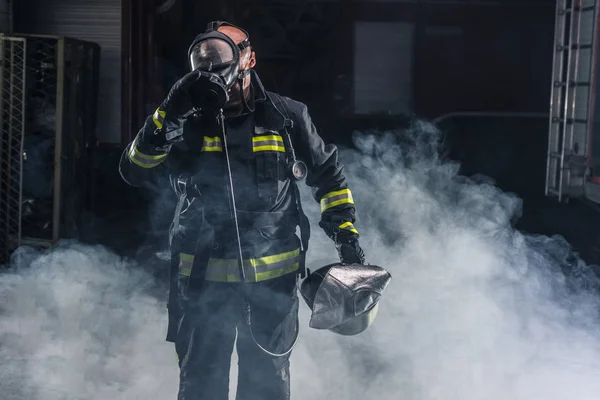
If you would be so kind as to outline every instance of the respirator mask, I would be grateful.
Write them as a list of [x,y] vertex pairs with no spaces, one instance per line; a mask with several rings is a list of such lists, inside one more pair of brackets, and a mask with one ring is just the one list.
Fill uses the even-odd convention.
[[[250,46],[248,34],[245,30],[223,21],[210,22],[206,31],[197,36],[189,48],[188,55],[191,69],[201,71],[204,79],[199,79],[190,92],[193,104],[197,108],[209,111],[219,111],[229,100],[229,91],[238,80],[241,91],[243,79],[249,74],[250,70],[239,71],[240,57],[243,50]],[[247,39],[236,45],[230,37],[216,30],[222,26],[232,26],[244,33]]]

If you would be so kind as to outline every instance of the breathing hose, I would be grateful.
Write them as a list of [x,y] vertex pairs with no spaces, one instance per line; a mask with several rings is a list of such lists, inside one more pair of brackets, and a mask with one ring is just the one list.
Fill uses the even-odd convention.
[[264,348],[257,340],[254,335],[252,328],[252,312],[249,297],[249,284],[244,267],[243,254],[242,249],[240,232],[237,211],[231,166],[228,150],[227,138],[223,110],[221,109],[217,117],[221,130],[223,145],[228,172],[229,185],[229,194],[231,198],[231,204],[238,248],[238,266],[244,298],[244,307],[243,307],[245,322],[247,325],[252,339],[257,346],[265,353],[273,357],[281,357],[286,356],[292,352],[298,341],[299,337],[299,322],[297,319],[295,337],[289,348],[284,353],[274,353]]

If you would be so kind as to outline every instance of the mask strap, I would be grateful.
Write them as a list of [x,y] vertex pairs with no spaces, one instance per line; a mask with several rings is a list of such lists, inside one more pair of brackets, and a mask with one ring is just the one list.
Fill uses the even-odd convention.
[[224,26],[229,26],[238,29],[244,33],[246,37],[243,41],[236,45],[241,51],[250,46],[249,36],[248,32],[241,28],[225,21],[213,21],[208,23],[206,33],[213,31],[217,31],[219,27]]
[[250,46],[250,43],[248,37],[245,40],[237,44],[237,47],[242,51]]
[[[255,107],[251,108],[249,103],[247,100],[245,95],[243,86],[244,78],[250,74],[250,69],[245,69],[247,70],[241,71],[238,75],[238,84],[240,88],[241,92],[242,100],[245,108],[253,112],[255,111]],[[250,88],[250,96],[254,96],[254,86],[252,82],[251,81]]]
[[245,77],[249,75],[251,70],[249,69],[245,69],[247,70],[239,71],[238,78],[243,80]]
[[224,21],[212,21],[208,23],[207,26],[206,32],[215,31],[221,26],[227,23]]

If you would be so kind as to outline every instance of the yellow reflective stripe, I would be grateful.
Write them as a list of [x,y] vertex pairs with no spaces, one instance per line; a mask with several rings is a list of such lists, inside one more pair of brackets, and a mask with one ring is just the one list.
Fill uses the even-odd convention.
[[[297,257],[301,253],[299,248],[292,251],[274,255],[261,257],[260,258],[244,259],[244,265],[247,266],[258,267],[276,263]],[[237,259],[211,259],[210,263],[216,266],[224,267],[233,265],[237,267],[238,263]]]
[[[272,279],[277,278],[290,273],[295,272],[299,269],[299,262],[295,262],[289,266],[284,268],[252,274],[246,275],[248,282],[259,282]],[[206,274],[206,279],[210,281],[219,282],[237,283],[241,282],[240,276],[238,271],[227,273],[220,273],[216,271],[208,270]]]
[[343,189],[336,191],[330,192],[323,196],[322,199],[323,200],[338,196],[343,195],[347,195],[351,197],[351,193],[349,189],[345,188],[347,189]]
[[266,141],[272,141],[279,142],[283,145],[283,138],[279,135],[261,135],[259,136],[253,136],[252,139],[253,143],[257,142]]
[[[275,278],[289,273],[298,270],[299,266],[299,262],[300,248],[295,250],[279,254],[244,260],[244,267],[246,279],[251,282],[256,282]],[[214,259],[210,258],[208,263],[206,275],[207,280],[223,282],[240,282],[238,261],[235,259]]]
[[321,210],[322,212],[330,208],[343,204],[354,204],[354,203],[351,191],[348,189],[343,189],[336,191],[330,192],[323,196],[320,202],[321,206]]
[[181,275],[189,277],[191,274],[191,272],[195,256],[193,255],[183,253],[179,253],[179,272]]
[[272,279],[294,272],[299,269],[299,262],[295,262],[288,267],[275,270],[267,271],[256,274],[256,282]]
[[137,149],[137,144],[135,140],[131,147],[128,155],[130,160],[137,165],[143,168],[153,168],[161,164],[166,158],[168,154],[149,155],[142,153]]
[[248,262],[251,266],[256,267],[263,266],[276,263],[297,257],[300,253],[300,248],[295,250],[275,255],[267,256],[259,258],[253,259],[248,260]]
[[285,152],[285,148],[281,146],[272,146],[269,145],[265,146],[257,146],[253,148],[253,152],[269,151],[284,152]]
[[270,151],[285,152],[285,146],[284,148],[283,138],[279,135],[262,135],[260,136],[255,136],[252,138],[253,146],[253,152]]
[[166,115],[165,111],[158,109],[157,109],[153,115],[153,122],[154,122],[158,129],[162,129],[164,121],[164,119]]
[[140,152],[137,148],[133,148],[137,156],[145,160],[153,161],[157,161],[162,160],[166,158],[168,154],[148,155]]
[[193,262],[195,257],[196,256],[188,254],[182,253],[180,253],[180,260],[188,262]]
[[222,147],[221,138],[219,137],[209,137],[205,136],[203,140],[203,145],[201,151],[206,152],[222,152]]
[[346,222],[340,225],[339,226],[340,229],[345,229],[357,234],[358,234],[358,232],[355,228],[351,222]]

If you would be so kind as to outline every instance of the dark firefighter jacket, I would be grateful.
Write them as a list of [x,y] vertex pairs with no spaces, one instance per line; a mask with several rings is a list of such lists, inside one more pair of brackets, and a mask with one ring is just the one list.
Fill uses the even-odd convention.
[[[287,157],[289,153],[284,138],[287,125],[295,155],[308,166],[306,183],[313,188],[314,199],[321,205],[322,219],[334,217],[340,228],[357,233],[353,225],[355,214],[354,203],[339,162],[337,148],[333,145],[326,145],[318,134],[304,104],[266,91],[257,76],[253,73],[254,111],[226,120],[226,131],[246,281],[257,282],[277,278],[286,274],[302,272],[304,247],[296,235],[296,228],[300,225],[304,243],[308,240],[308,223],[302,223],[306,218],[302,212],[296,182],[292,179]],[[120,172],[125,181],[134,186],[147,186],[160,189],[162,185],[171,185],[179,199],[170,233],[172,268],[169,313],[172,317],[177,288],[181,295],[181,280],[185,279],[185,287],[201,281],[240,282],[241,276],[238,265],[239,251],[231,204],[230,184],[221,131],[215,119],[194,115],[184,120],[170,118],[159,108],[125,150],[120,161]],[[164,129],[183,129],[184,140],[167,149],[156,148],[142,142],[144,130]]]

